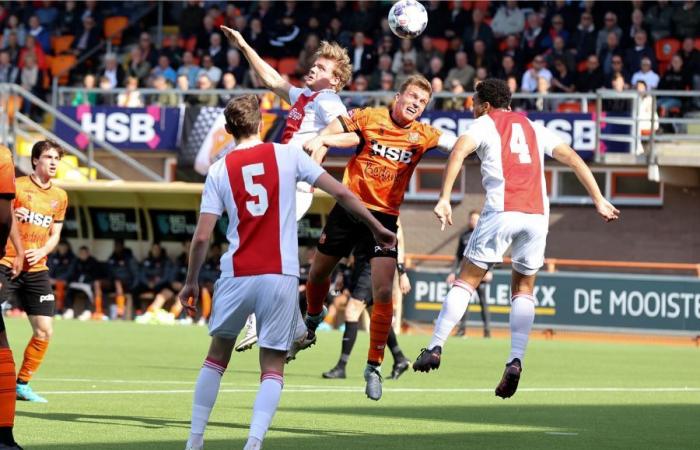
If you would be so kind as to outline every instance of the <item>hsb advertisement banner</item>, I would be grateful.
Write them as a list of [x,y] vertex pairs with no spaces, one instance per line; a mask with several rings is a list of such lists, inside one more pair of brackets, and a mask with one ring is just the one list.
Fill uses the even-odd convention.
[[[535,325],[570,326],[669,331],[700,332],[700,279],[690,277],[558,272],[560,273],[539,273],[534,295],[537,300]],[[409,274],[413,288],[404,301],[405,316],[409,319],[432,322],[436,318],[449,287],[445,281],[447,273],[424,272],[411,270]],[[485,286],[486,296],[493,322],[507,322],[510,309],[510,271],[497,270],[491,283]],[[480,310],[479,302],[475,296],[469,309],[471,314]],[[472,315],[475,320],[479,315]]]
[[82,105],[75,107],[59,107],[60,111],[79,123],[84,131],[79,133],[61,121],[56,121],[55,130],[56,135],[63,140],[81,149],[88,149],[88,133],[94,135],[98,140],[105,141],[120,149],[149,151],[166,150],[175,151],[178,146],[178,133],[180,126],[180,108],[164,108],[156,106],[141,108],[129,108]]

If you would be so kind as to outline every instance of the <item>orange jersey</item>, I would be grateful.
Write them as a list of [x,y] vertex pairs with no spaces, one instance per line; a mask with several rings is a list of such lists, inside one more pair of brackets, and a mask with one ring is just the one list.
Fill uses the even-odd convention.
[[[40,187],[27,175],[16,180],[16,197],[14,201],[15,210],[22,208],[29,210],[25,220],[17,222],[22,242],[25,250],[39,248],[46,244],[50,236],[50,231],[53,224],[63,222],[67,206],[67,193],[62,189],[52,184],[47,190]],[[10,267],[16,254],[15,247],[8,241],[6,248],[6,255],[0,262],[0,264]],[[23,271],[35,272],[48,270],[46,263],[47,258],[46,257],[30,268],[26,262]]]
[[339,117],[346,132],[358,132],[363,139],[360,150],[351,158],[346,167],[343,182],[369,209],[397,216],[416,165],[427,150],[436,146],[442,132],[432,126],[416,121],[404,128],[396,124],[390,116],[390,110],[385,107],[359,109],[351,111],[350,118]]
[[0,197],[8,199],[13,199],[15,195],[15,173],[12,155],[11,151],[6,147],[0,145]]

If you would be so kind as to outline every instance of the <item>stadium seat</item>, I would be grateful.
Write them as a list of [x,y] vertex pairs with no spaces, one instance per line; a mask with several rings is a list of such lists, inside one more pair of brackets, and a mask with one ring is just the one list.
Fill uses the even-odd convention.
[[76,59],[76,55],[62,55],[51,58],[50,71],[53,78],[59,76],[59,84],[64,85],[68,83],[70,69],[75,65]]
[[432,43],[434,47],[442,53],[444,54],[447,50],[449,46],[449,42],[446,38],[434,37],[432,39]]
[[129,22],[128,17],[124,16],[113,16],[105,19],[103,25],[104,31],[104,35],[107,39],[111,38],[112,44],[117,46],[121,45],[122,37],[122,31],[129,26]]
[[669,62],[672,58],[678,51],[681,47],[681,43],[677,39],[673,38],[664,38],[657,41],[655,45],[655,51],[656,57],[659,62]]
[[279,60],[278,64],[277,69],[280,74],[293,75],[295,72],[298,65],[298,58],[294,57],[286,57]]
[[51,38],[51,45],[54,55],[59,55],[69,50],[74,40],[74,35],[64,35],[62,36],[55,36]]
[[566,102],[560,103],[557,107],[557,112],[566,113],[581,113],[581,103],[577,101]]
[[274,58],[270,57],[263,57],[263,60],[269,64],[273,69],[277,69],[278,65],[278,60]]

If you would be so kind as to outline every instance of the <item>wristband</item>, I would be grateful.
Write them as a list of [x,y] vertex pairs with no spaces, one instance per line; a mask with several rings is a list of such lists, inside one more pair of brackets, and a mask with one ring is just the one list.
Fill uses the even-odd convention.
[[406,273],[406,271],[403,263],[397,263],[396,267],[399,274],[402,275]]

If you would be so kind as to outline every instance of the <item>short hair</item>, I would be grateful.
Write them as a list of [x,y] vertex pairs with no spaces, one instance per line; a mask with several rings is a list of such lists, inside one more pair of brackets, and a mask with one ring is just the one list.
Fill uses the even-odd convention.
[[432,95],[432,87],[430,82],[422,75],[416,74],[408,77],[400,86],[399,91],[402,95],[406,91],[409,86],[415,86],[429,93],[429,95]]
[[63,157],[66,151],[56,142],[52,140],[42,140],[38,141],[33,145],[31,153],[31,159],[32,169],[36,169],[35,159],[39,159],[43,153],[53,149],[57,151],[59,155],[59,159]]
[[261,120],[261,116],[258,97],[254,95],[243,95],[231,99],[227,104],[224,111],[227,131],[233,135],[236,140],[250,136],[255,135],[258,131]]
[[502,80],[494,78],[489,78],[479,83],[475,89],[480,102],[488,102],[493,108],[508,108],[511,102],[511,93],[506,83]]
[[314,56],[314,61],[319,58],[323,58],[331,60],[335,63],[335,68],[332,74],[340,80],[336,87],[336,91],[340,91],[349,81],[352,75],[352,65],[347,50],[335,42],[322,41]]

